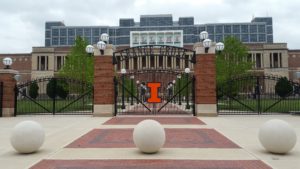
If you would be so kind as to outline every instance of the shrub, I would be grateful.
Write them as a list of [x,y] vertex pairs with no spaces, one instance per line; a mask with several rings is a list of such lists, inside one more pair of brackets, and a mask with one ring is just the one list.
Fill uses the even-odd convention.
[[293,87],[292,85],[286,77],[283,77],[279,79],[275,86],[275,93],[281,97],[286,97],[293,91]]
[[38,96],[38,92],[39,88],[36,82],[34,82],[30,84],[29,89],[29,96],[34,99],[36,99]]

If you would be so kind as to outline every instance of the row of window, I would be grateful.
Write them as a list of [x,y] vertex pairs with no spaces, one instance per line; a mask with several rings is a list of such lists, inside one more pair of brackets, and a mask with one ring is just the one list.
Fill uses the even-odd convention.
[[172,30],[183,30],[184,35],[185,34],[197,34],[197,35],[202,31],[206,30],[211,34],[221,34],[254,33],[265,33],[272,34],[272,26],[267,26],[263,24],[253,24],[249,25],[248,24],[244,25],[217,25],[199,26],[195,26],[169,27],[149,27],[145,28],[141,27],[137,28],[117,28],[113,29],[105,28],[52,28],[52,31],[48,30],[46,30],[46,38],[48,38],[58,36],[98,36],[102,34],[103,33],[109,33],[111,37],[112,36],[128,36],[130,33],[130,31],[145,31]]
[[283,67],[282,60],[282,53],[270,53],[269,56],[269,65],[266,65],[266,63],[264,63],[264,61],[263,57],[261,53],[249,53],[248,57],[248,61],[250,61],[254,62],[254,68],[262,68],[266,67],[273,68],[281,68]]
[[[36,70],[41,71],[48,71],[49,69],[49,56],[37,56],[37,62],[36,66],[37,64]],[[57,71],[61,69],[65,62],[65,56],[55,56],[54,65],[54,70]]]
[[[233,36],[242,41],[243,42],[270,42],[274,41],[272,36],[267,36],[264,34],[227,34],[229,35],[219,34],[215,35],[210,33],[209,38],[212,40],[216,42],[220,42],[224,40],[227,36]],[[75,37],[54,37],[51,39],[46,39],[45,44],[47,46],[61,46],[74,45],[75,41]],[[126,45],[130,44],[130,39],[129,35],[124,37],[110,37],[110,41],[109,43],[116,45]],[[184,35],[183,38],[183,42],[186,43],[194,43],[199,42],[199,36],[193,35]],[[99,40],[99,36],[95,36],[91,37],[84,37],[88,43],[92,44],[96,44]]]

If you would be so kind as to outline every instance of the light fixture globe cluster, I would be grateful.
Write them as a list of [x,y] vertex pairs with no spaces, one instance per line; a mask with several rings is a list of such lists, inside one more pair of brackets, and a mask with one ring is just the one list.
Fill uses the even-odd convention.
[[[203,44],[203,46],[205,49],[205,53],[208,53],[208,49],[211,47],[212,41],[209,39],[208,38],[209,36],[207,31],[202,31],[200,34],[200,40]],[[224,43],[220,42],[219,41],[216,45],[216,51],[218,52],[222,52],[220,51],[224,50]]]
[[9,57],[5,57],[2,61],[5,66],[6,66],[5,69],[9,69],[12,64],[12,59]]
[[[99,43],[98,41],[96,45],[97,47],[100,51],[103,56],[104,52],[105,48],[106,50],[106,46],[109,41],[109,35],[107,33],[103,33],[102,35],[101,33],[100,39]],[[86,53],[91,54],[95,53],[94,52],[94,47],[91,45],[87,45],[85,51],[86,49]]]

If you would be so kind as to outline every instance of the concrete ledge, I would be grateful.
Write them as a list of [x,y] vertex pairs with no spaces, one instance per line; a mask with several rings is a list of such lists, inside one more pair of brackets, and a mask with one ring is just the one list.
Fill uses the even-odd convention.
[[196,104],[196,112],[197,116],[206,116],[215,117],[219,114],[217,112],[217,108],[216,104]]
[[114,105],[112,104],[104,104],[102,105],[94,105],[94,111],[93,116],[100,117],[112,117],[114,112]]
[[14,117],[14,113],[15,109],[13,108],[2,108],[2,117]]
[[0,74],[19,74],[19,71],[18,71],[11,69],[0,69]]

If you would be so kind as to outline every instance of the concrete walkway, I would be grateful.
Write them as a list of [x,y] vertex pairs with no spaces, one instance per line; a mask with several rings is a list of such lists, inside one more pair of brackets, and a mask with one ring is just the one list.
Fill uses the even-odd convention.
[[[279,118],[287,121],[296,129],[298,136],[300,133],[300,116],[274,116],[230,116],[208,117],[199,118],[207,124],[205,125],[190,124],[188,125],[176,125],[168,124],[164,125],[165,128],[174,129],[186,128],[189,129],[215,129],[242,148],[208,148],[204,149],[196,148],[180,148],[176,147],[170,148],[163,148],[160,153],[153,155],[143,155],[135,147],[121,148],[111,148],[107,149],[103,148],[64,148],[68,145],[82,136],[94,129],[116,129],[133,128],[135,125],[100,125],[111,118],[103,118],[84,116],[31,116],[11,118],[0,118],[0,168],[13,169],[29,168],[43,159],[47,159],[51,160],[58,159],[64,160],[75,159],[99,159],[162,159],[183,160],[187,159],[192,160],[261,160],[272,167],[280,169],[297,169],[300,165],[300,147],[299,140],[294,150],[290,153],[286,155],[275,155],[266,153],[260,145],[257,139],[258,128],[268,119]],[[46,142],[38,153],[27,155],[21,155],[16,153],[10,145],[9,141],[10,133],[15,124],[24,120],[34,120],[42,124],[46,131]]]

